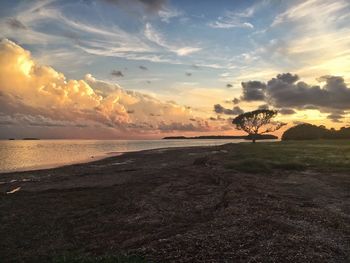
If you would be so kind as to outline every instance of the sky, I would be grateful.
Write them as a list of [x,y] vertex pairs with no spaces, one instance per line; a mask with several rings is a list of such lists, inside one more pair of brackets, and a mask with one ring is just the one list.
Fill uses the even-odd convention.
[[0,8],[0,138],[15,137],[114,139],[135,139],[158,138],[171,135],[239,135],[231,123],[233,118],[239,114],[260,108],[274,109],[280,111],[276,119],[289,123],[285,128],[305,122],[337,128],[349,125],[350,97],[350,2],[346,0],[204,0],[200,1],[170,0],[29,0],[25,1],[1,0]]

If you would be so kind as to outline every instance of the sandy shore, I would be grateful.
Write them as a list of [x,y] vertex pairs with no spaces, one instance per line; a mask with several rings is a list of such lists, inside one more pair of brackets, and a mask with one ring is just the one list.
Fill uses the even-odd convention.
[[239,148],[235,143],[221,146],[162,149],[130,153],[93,162],[45,170],[0,174],[0,262],[24,262],[39,259],[43,260],[70,251],[93,255],[112,254],[137,254],[155,262],[350,262],[350,177],[343,173],[326,173],[310,171],[276,170],[265,173],[245,173],[226,168],[223,164]]

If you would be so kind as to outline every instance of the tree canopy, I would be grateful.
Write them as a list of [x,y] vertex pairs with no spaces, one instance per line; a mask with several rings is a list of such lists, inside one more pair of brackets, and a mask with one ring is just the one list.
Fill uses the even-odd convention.
[[273,132],[281,128],[286,123],[278,122],[273,122],[272,119],[276,116],[278,112],[274,110],[262,109],[244,113],[240,115],[233,119],[232,123],[236,126],[236,129],[245,131],[247,133],[252,137],[252,141],[255,142],[257,136],[266,133]]
[[306,140],[329,139],[350,139],[350,127],[342,127],[338,130],[332,129],[328,129],[323,125],[318,126],[306,123],[304,123],[290,128],[284,132],[282,136],[282,140]]

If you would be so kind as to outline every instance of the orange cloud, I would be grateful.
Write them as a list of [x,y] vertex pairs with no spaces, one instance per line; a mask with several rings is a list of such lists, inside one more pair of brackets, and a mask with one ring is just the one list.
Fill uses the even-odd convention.
[[0,42],[0,113],[7,116],[22,114],[27,114],[31,116],[42,116],[53,121],[78,122],[95,123],[100,125],[125,131],[129,130],[133,132],[145,132],[180,131],[206,131],[211,130],[210,124],[199,118],[194,119],[191,109],[172,102],[164,102],[145,94],[126,90],[119,86],[95,79],[91,74],[86,75],[84,80],[69,80],[61,73],[48,66],[38,65],[32,58],[30,53],[11,41],[5,39]]

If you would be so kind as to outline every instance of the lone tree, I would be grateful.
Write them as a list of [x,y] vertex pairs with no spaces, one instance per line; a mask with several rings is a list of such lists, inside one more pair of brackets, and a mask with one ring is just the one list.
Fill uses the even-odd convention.
[[273,132],[279,129],[286,124],[281,122],[272,122],[271,120],[276,116],[278,112],[274,110],[262,109],[261,109],[241,114],[234,119],[233,118],[232,124],[234,124],[238,130],[242,130],[246,132],[251,138],[254,144],[258,136],[267,133]]

